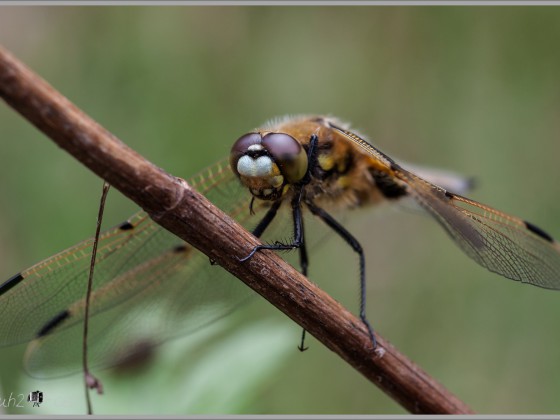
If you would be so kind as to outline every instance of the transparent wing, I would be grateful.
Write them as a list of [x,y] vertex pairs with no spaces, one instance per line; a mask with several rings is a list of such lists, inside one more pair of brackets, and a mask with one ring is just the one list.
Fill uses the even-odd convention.
[[[451,171],[416,165],[400,162],[399,164],[405,167],[411,172],[423,179],[444,189],[451,192],[464,195],[469,193],[473,189],[474,183],[473,179],[456,173]],[[400,198],[396,203],[398,207],[406,211],[426,214],[426,210],[413,198],[409,195]]]
[[482,266],[507,278],[545,288],[560,290],[560,245],[549,235],[539,228],[519,218],[509,215],[477,202],[447,191],[400,167],[395,161],[355,134],[331,125],[336,130],[342,134],[372,158],[372,164],[401,181],[407,188],[407,193],[414,199],[437,220],[465,253]]
[[560,289],[560,246],[546,233],[535,226],[516,217],[511,216],[477,202],[458,195],[449,193],[400,168],[398,172],[400,178],[408,183],[410,195],[440,223],[465,253],[484,267],[507,278],[550,289]]
[[[169,338],[194,331],[227,314],[243,303],[253,292],[220,267],[211,265],[207,257],[155,223],[144,212],[139,212],[124,223],[107,231],[100,236],[93,287],[89,346],[92,366],[110,366],[133,351],[136,344],[148,343],[156,345]],[[89,269],[93,239],[88,239],[20,273],[0,286],[0,345],[16,344],[33,340],[27,349],[26,366],[30,373],[41,376],[61,375],[78,369],[81,356],[81,335],[85,290]],[[188,181],[216,205],[249,228],[259,220],[266,208],[254,207],[256,214],[249,219],[250,194],[244,189],[223,161]]]
[[404,167],[409,171],[427,181],[451,192],[463,195],[470,193],[473,189],[475,182],[473,178],[462,175],[452,171],[418,165],[415,165],[399,161],[399,165]]

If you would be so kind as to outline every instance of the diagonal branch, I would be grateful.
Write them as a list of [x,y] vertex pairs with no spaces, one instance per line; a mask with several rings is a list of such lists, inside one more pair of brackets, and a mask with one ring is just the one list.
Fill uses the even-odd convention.
[[159,224],[191,244],[236,276],[299,324],[410,412],[447,414],[472,413],[469,408],[377,334],[378,350],[374,352],[366,329],[358,319],[273,252],[257,252],[248,263],[239,263],[238,258],[245,256],[260,242],[181,179],[172,176],[143,158],[79,109],[0,46],[0,96],[13,108],[73,156],[140,206]]

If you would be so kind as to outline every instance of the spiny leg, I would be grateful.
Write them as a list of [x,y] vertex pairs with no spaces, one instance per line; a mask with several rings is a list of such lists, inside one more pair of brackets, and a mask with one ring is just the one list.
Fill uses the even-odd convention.
[[[303,241],[303,222],[301,210],[301,205],[303,190],[300,186],[291,201],[292,208],[294,231],[293,242],[286,244],[278,241],[273,244],[264,244],[255,246],[247,256],[238,260],[243,262],[249,259],[257,252],[264,249],[275,250],[290,250],[302,247],[301,246]],[[270,224],[276,213],[273,206],[267,213],[255,230],[260,229],[262,224],[264,226],[260,233]],[[266,217],[272,214],[270,220]]]
[[[247,257],[239,260],[244,261],[250,258],[258,251],[263,249],[278,250],[291,250],[296,248],[299,250],[301,273],[307,277],[308,269],[308,258],[307,249],[305,245],[303,219],[301,209],[301,203],[304,190],[300,187],[298,192],[292,200],[293,219],[294,231],[294,239],[292,243],[286,244],[279,242],[273,244],[256,246]],[[273,219],[276,214],[277,210],[281,203],[280,199],[279,201],[275,202],[253,232],[256,237],[260,236]],[[298,349],[302,352],[306,350],[305,343],[306,330],[302,329],[301,341]]]
[[[260,237],[274,219],[281,204],[282,204],[282,200],[276,200],[272,205],[264,216],[252,232],[253,236]],[[254,214],[253,209],[254,196],[249,206],[251,214]],[[210,261],[211,265],[217,264],[211,258]],[[240,261],[245,261],[245,259],[241,259]],[[248,257],[246,259],[250,257],[252,254]]]
[[342,238],[359,256],[360,278],[360,303],[359,314],[360,318],[366,327],[372,342],[374,350],[377,346],[377,344],[373,330],[366,316],[366,289],[365,266],[365,258],[363,250],[357,239],[327,212],[309,200],[304,201],[311,212],[322,220]]
[[[304,237],[301,244],[299,248],[300,264],[302,274],[307,278],[308,272],[308,257],[305,239]],[[305,347],[305,343],[306,331],[304,327],[302,330],[301,340],[298,349],[302,352],[308,349],[308,347]],[[303,234],[305,234],[305,230],[303,227],[302,230]]]
[[[252,232],[253,235],[259,238],[274,219],[281,204],[282,204],[282,200],[278,200],[274,202],[265,215],[254,229]],[[252,205],[253,201],[251,201],[251,211],[252,209]]]
[[[274,203],[261,220],[257,226],[252,232],[256,237],[260,237],[275,217],[279,208],[283,200],[279,200]],[[301,217],[301,223],[302,225],[300,230],[302,235],[302,240],[299,249],[301,271],[303,275],[307,277],[308,267],[308,256],[307,251],[303,237],[304,233],[303,220]],[[302,334],[300,344],[297,348],[302,352],[308,349],[305,345],[305,340],[306,330],[302,328]],[[298,206],[301,208],[301,201]]]
[[[255,247],[248,256],[239,261],[245,261],[252,257],[257,251],[262,249],[281,250],[290,250],[295,248],[299,248],[301,271],[303,275],[307,277],[308,261],[308,256],[304,238],[303,220],[301,212],[301,203],[303,195],[303,189],[311,180],[311,173],[318,163],[318,136],[314,133],[310,139],[308,151],[308,168],[302,180],[295,186],[294,197],[292,201],[294,228],[294,241],[290,244],[284,244],[277,242],[272,245],[260,245]],[[260,237],[269,224],[273,220],[282,201],[278,200],[272,206],[253,232],[255,236]],[[297,348],[302,352],[306,350],[305,343],[306,330],[302,328],[302,334],[300,344]],[[252,214],[254,196],[251,202],[250,209]]]

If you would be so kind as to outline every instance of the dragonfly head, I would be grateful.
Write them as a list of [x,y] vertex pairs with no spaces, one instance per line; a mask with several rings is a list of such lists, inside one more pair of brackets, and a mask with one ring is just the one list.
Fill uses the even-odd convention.
[[289,185],[301,181],[306,173],[308,164],[307,159],[307,153],[299,141],[285,133],[265,132],[252,132],[239,138],[232,147],[230,155],[230,165],[233,171],[256,198],[267,200],[275,200],[281,197]]

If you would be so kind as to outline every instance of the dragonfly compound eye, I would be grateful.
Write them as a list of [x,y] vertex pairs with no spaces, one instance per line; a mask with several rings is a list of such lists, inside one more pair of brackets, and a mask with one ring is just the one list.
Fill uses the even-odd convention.
[[287,134],[279,133],[269,133],[263,136],[258,133],[249,133],[239,138],[232,147],[230,157],[230,166],[243,183],[255,197],[267,200],[275,200],[282,196],[284,184],[297,182],[303,178],[307,169],[307,156],[305,150],[297,140]]
[[282,174],[286,179],[288,183],[295,183],[300,181],[306,174],[308,164],[307,159],[307,154],[301,143],[289,135],[284,133],[269,133],[263,137],[262,142],[263,147],[267,150],[274,161],[280,168]]

